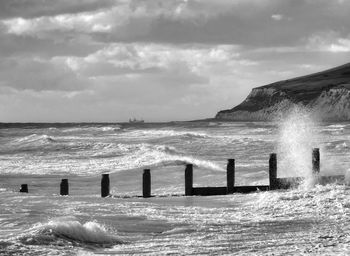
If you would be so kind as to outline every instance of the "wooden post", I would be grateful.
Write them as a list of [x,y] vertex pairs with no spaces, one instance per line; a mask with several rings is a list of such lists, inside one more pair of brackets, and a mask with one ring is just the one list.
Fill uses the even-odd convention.
[[234,192],[235,173],[235,159],[228,159],[227,168],[227,193],[230,194]]
[[270,190],[274,190],[277,189],[277,155],[276,153],[272,153],[271,155],[270,153],[269,164],[269,176]]
[[312,155],[312,170],[313,174],[319,174],[320,170],[320,155],[319,148],[313,148]]
[[109,174],[102,174],[101,185],[101,197],[106,197],[110,195],[110,185]]
[[151,178],[150,169],[144,169],[143,174],[143,197],[146,198],[151,197]]
[[26,184],[21,184],[21,187],[19,192],[26,193],[28,193],[28,185]]
[[62,179],[60,185],[60,195],[69,195],[69,186],[68,179]]
[[188,196],[192,196],[193,194],[193,166],[192,164],[188,164],[186,165],[185,174],[185,195]]

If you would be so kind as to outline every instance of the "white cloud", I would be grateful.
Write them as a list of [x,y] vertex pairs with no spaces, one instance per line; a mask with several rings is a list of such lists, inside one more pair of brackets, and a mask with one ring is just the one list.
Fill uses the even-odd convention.
[[350,52],[350,39],[344,38],[340,38],[336,40],[336,43],[333,43],[329,46],[328,47],[329,51],[334,52]]
[[311,51],[331,52],[332,53],[346,52],[350,52],[350,38],[346,38],[340,37],[339,33],[334,31],[325,31],[323,32],[317,33],[311,36],[308,40],[306,48]]
[[33,18],[32,19],[14,18],[1,21],[6,27],[8,33],[19,35],[37,35],[41,36],[47,34],[53,33],[56,31],[68,31],[91,32],[105,32],[111,30],[111,25],[106,17],[106,12],[100,11],[98,12],[90,13],[68,14],[53,16]]
[[175,1],[171,0],[163,1],[125,1],[119,2],[112,8],[94,11],[69,14],[60,14],[52,16],[47,16],[28,18],[17,17],[4,20],[2,22],[7,28],[8,33],[19,35],[47,36],[52,35],[57,31],[96,32],[108,32],[113,29],[129,23],[130,19],[144,19],[144,22],[151,22],[151,19],[156,19],[162,17],[168,18],[174,20],[192,19],[194,20],[198,19],[203,22],[206,18],[217,15],[228,10],[216,5],[216,8],[207,9],[207,4],[202,4],[196,1],[183,1],[179,0]]
[[270,17],[274,20],[279,21],[283,19],[284,18],[283,15],[279,14],[274,14]]
[[[173,69],[177,64],[186,66],[189,71],[200,76],[206,76],[214,64],[215,65],[220,64],[224,62],[226,67],[234,64],[249,65],[255,64],[248,60],[241,60],[238,53],[239,47],[230,45],[221,45],[205,47],[201,46],[185,48],[168,45],[132,43],[132,44],[115,43],[107,46],[96,52],[84,57],[68,58],[67,61],[70,67],[78,72],[82,72],[87,76],[92,70],[95,77],[100,69],[101,75],[114,75],[130,73],[142,73],[148,70],[156,72],[156,73]],[[122,69],[124,72],[117,72]]]

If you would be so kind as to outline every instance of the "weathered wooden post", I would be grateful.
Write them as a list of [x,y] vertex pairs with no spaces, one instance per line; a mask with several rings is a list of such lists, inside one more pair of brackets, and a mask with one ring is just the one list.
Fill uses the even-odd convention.
[[110,195],[110,185],[109,174],[102,174],[101,185],[101,197],[106,197]]
[[60,195],[69,195],[69,186],[68,179],[62,179],[60,185]]
[[193,194],[193,166],[192,164],[188,164],[186,165],[185,174],[185,195],[188,196],[192,196]]
[[270,153],[269,164],[269,178],[270,190],[273,190],[278,188],[277,179],[277,155],[276,153],[272,153],[271,155]]
[[313,174],[319,174],[320,170],[320,155],[319,148],[313,148],[312,155],[312,168]]
[[144,169],[143,174],[143,197],[146,198],[151,197],[151,178],[150,169]]
[[28,193],[28,185],[26,184],[21,184],[21,187],[19,192],[26,193]]
[[234,191],[235,173],[235,159],[228,159],[227,168],[227,192],[228,194],[232,194]]

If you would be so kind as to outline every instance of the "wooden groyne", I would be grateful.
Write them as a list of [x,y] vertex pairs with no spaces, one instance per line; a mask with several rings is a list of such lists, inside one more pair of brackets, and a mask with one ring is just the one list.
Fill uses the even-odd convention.
[[110,195],[110,183],[109,174],[102,174],[101,185],[101,197],[106,197]]
[[69,195],[69,188],[68,179],[62,179],[60,185],[60,195]]
[[[226,179],[227,183],[226,186],[218,187],[193,187],[193,164],[186,164],[184,175],[185,191],[184,196],[201,196],[224,195],[236,193],[249,193],[259,191],[264,191],[282,189],[288,189],[301,183],[306,178],[302,177],[297,177],[277,178],[277,153],[272,153],[269,157],[269,167],[268,171],[269,175],[269,185],[235,186],[235,159],[228,159],[226,170]],[[320,184],[344,180],[344,175],[324,176],[320,176],[320,152],[318,148],[314,148],[312,151],[312,173],[317,179]],[[151,169],[144,169],[142,176],[142,196],[139,197],[147,198],[152,197],[151,190]],[[102,174],[101,183],[101,197],[107,197],[111,196],[110,191],[110,183],[109,174]],[[60,195],[65,196],[69,195],[69,186],[68,179],[62,179],[60,185]],[[20,192],[28,193],[28,184],[22,184],[21,187]]]
[[26,184],[21,184],[21,187],[19,192],[24,193],[28,193],[28,185]]
[[150,169],[145,169],[143,173],[143,196],[144,198],[151,197],[151,178]]

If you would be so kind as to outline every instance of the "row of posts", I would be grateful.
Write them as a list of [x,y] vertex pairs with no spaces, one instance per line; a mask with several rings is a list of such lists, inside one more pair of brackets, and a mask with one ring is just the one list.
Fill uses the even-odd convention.
[[[269,182],[270,190],[278,189],[277,170],[277,153],[271,153],[269,160]],[[227,194],[231,194],[234,193],[235,173],[235,159],[228,159],[227,168]],[[185,196],[192,196],[193,186],[193,164],[187,164],[185,171]],[[150,169],[144,169],[143,174],[143,180],[142,184],[143,188],[143,197],[146,198],[151,197],[151,176]],[[312,169],[314,174],[318,174],[320,171],[320,155],[319,148],[314,148],[312,152]],[[109,174],[102,174],[101,185],[101,197],[106,197],[110,195],[110,185]],[[60,195],[69,195],[69,188],[68,179],[62,179],[60,185]],[[22,184],[21,187],[20,192],[28,193],[28,184]]]

